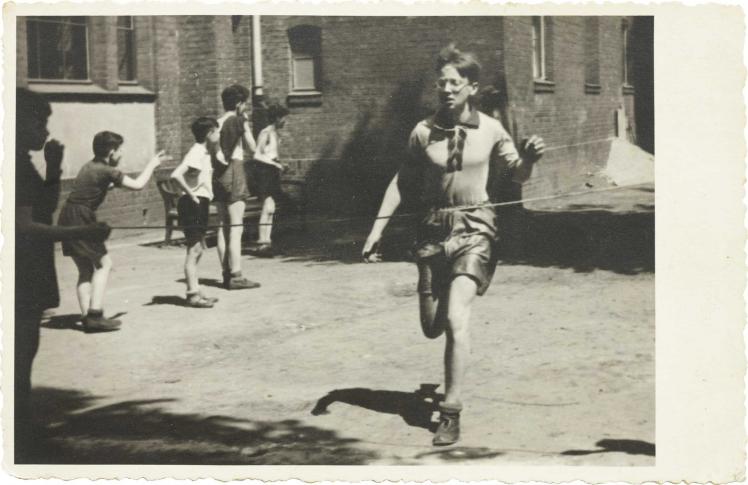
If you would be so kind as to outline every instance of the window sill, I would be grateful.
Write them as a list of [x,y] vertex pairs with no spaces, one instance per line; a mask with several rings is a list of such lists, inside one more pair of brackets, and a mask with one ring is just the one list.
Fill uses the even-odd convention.
[[534,82],[534,93],[550,93],[554,92],[555,88],[555,83],[547,80],[535,79]]
[[588,94],[600,94],[601,92],[601,85],[599,84],[589,83],[585,83],[585,93]]
[[632,85],[626,84],[625,83],[622,87],[622,91],[624,95],[631,95],[635,94],[635,89]]
[[27,86],[30,90],[44,95],[50,101],[72,101],[89,102],[93,101],[126,102],[153,102],[156,97],[155,93],[136,84],[122,84],[117,91],[109,91],[89,81],[73,82],[60,82],[36,81],[30,80]]
[[287,106],[292,107],[317,106],[321,106],[322,102],[322,93],[318,91],[296,91],[288,94],[287,101]]

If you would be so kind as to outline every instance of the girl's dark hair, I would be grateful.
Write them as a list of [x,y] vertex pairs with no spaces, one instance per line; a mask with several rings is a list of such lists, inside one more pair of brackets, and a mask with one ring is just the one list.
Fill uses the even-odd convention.
[[108,131],[103,131],[95,134],[93,141],[93,149],[95,157],[99,158],[103,158],[107,156],[111,150],[115,150],[123,144],[124,140],[122,136],[116,133]]
[[216,129],[220,126],[215,118],[207,117],[199,117],[193,122],[191,126],[191,130],[195,139],[196,143],[201,143],[205,142],[207,136],[212,129]]
[[471,82],[477,82],[480,76],[481,66],[474,54],[469,52],[462,52],[456,48],[454,43],[450,43],[449,45],[440,51],[436,61],[436,72],[440,71],[444,66],[449,65],[454,66],[461,76],[465,77]]
[[238,104],[247,100],[250,94],[248,89],[242,85],[234,84],[224,89],[221,94],[222,103],[225,111],[235,110]]
[[33,92],[25,88],[17,88],[16,93],[16,123],[17,125],[30,120],[47,120],[51,114],[51,108],[49,103],[42,95]]
[[267,109],[267,119],[270,124],[274,123],[278,120],[289,114],[289,110],[284,106],[278,103],[271,103]]

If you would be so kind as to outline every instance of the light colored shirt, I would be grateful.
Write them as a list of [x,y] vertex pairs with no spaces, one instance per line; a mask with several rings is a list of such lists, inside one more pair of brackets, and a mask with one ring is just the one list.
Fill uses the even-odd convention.
[[212,170],[211,155],[204,143],[195,143],[186,154],[180,165],[188,167],[184,174],[184,178],[187,185],[197,197],[205,197],[211,200],[213,199],[212,181]]
[[277,131],[273,125],[269,125],[260,132],[257,143],[257,149],[254,155],[254,159],[266,163],[273,165],[277,165],[279,156],[278,151],[279,141]]
[[511,138],[499,121],[473,109],[468,121],[451,126],[443,122],[444,117],[438,114],[418,123],[411,133],[408,148],[409,157],[401,171],[401,176],[410,176],[419,178],[421,201],[432,207],[444,207],[479,204],[489,200],[487,189],[489,170],[492,164],[497,173],[515,169],[523,163]]

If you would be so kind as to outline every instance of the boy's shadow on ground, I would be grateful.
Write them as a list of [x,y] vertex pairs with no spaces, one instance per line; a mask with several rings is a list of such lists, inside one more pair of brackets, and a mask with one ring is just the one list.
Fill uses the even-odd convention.
[[[85,330],[83,326],[81,314],[77,313],[72,314],[54,315],[49,317],[49,319],[42,321],[41,326],[48,329],[67,330],[73,330],[85,332]],[[114,319],[118,318],[126,314],[128,312],[119,312],[109,317]]]
[[423,428],[435,433],[438,423],[432,421],[432,416],[438,407],[438,403],[444,399],[444,395],[436,392],[439,384],[421,384],[419,389],[411,393],[396,391],[374,390],[363,388],[354,388],[334,390],[330,392],[325,396],[319,399],[311,413],[316,416],[330,413],[328,407],[334,403],[341,402],[378,412],[400,415],[408,425]]

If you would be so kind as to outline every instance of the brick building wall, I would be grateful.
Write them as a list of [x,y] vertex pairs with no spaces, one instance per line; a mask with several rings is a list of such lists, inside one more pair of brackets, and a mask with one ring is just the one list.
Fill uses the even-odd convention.
[[[532,17],[363,17],[264,16],[260,19],[265,97],[289,103],[292,112],[282,136],[281,157],[292,167],[292,175],[305,178],[312,211],[372,212],[376,207],[387,183],[399,166],[408,136],[415,123],[432,112],[436,102],[434,56],[451,41],[461,49],[475,52],[483,65],[481,84],[494,86],[502,94],[501,119],[516,140],[533,133],[543,136],[550,149],[523,190],[526,196],[544,195],[583,184],[585,175],[604,166],[611,138],[616,135],[616,110],[624,109],[628,119],[627,134],[636,133],[635,92],[623,86],[623,21],[637,27],[637,18],[603,17],[592,23],[581,17],[547,17],[546,57],[550,83],[538,84],[532,77]],[[220,91],[235,81],[252,88],[252,28],[250,16],[136,16],[137,87],[122,85],[115,79],[117,71],[113,59],[115,17],[91,18],[92,38],[103,45],[90,46],[91,81],[107,95],[90,101],[111,102],[114,110],[134,88],[150,94],[154,112],[154,121],[143,120],[143,130],[152,130],[155,145],[173,157],[161,170],[161,177],[173,167],[194,142],[189,127],[195,116],[222,114]],[[289,29],[304,25],[317,26],[321,33],[319,95],[300,97],[292,89]],[[163,207],[153,181],[141,192],[114,191],[100,210],[101,218],[128,225],[153,224],[163,221]],[[25,25],[18,24],[18,83],[40,89],[36,82],[28,82],[26,70]],[[599,71],[598,85],[589,89],[587,75]],[[590,24],[599,26],[596,36],[589,33]],[[652,49],[645,40],[634,49]],[[639,81],[652,73],[635,71]]]

